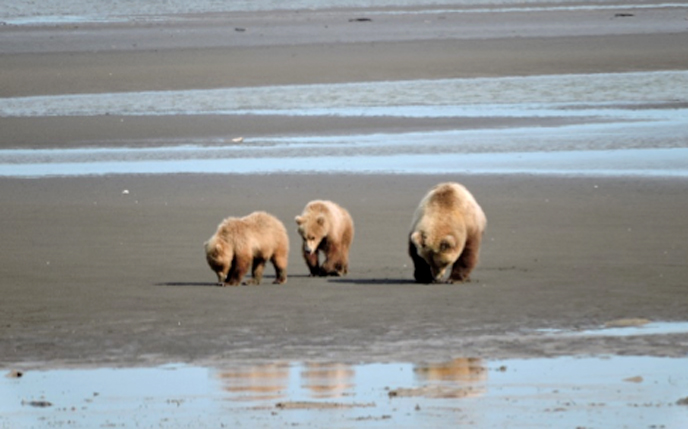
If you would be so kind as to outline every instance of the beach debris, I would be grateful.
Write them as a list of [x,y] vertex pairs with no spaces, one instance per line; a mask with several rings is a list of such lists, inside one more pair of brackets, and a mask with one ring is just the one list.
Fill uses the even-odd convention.
[[247,30],[244,28],[240,27],[236,27],[235,30],[237,32],[244,32]]
[[359,17],[361,18],[353,18],[349,19],[349,22],[372,22],[372,19],[364,17]]
[[616,18],[623,17],[632,17],[635,15],[631,13],[617,13],[613,16]]
[[244,140],[244,138],[242,137],[237,137],[232,139],[232,142],[239,143],[243,142]]
[[481,389],[476,389],[470,386],[466,387],[451,387],[435,385],[431,386],[425,386],[414,388],[400,388],[388,391],[388,395],[390,398],[399,397],[421,397],[439,399],[472,397],[481,395],[484,391]]
[[24,401],[23,399],[21,403],[23,407],[24,406],[28,405],[29,406],[41,408],[51,407],[53,405],[51,402],[44,400],[38,400]]
[[358,421],[375,421],[391,419],[393,417],[390,415],[383,415],[378,417],[370,415],[366,416],[364,416],[358,417],[353,420]]
[[125,195],[129,194],[129,190],[128,189],[124,189],[122,192],[123,195]]
[[688,397],[683,398],[679,399],[676,403],[678,405],[688,406]]
[[280,402],[275,405],[276,408],[285,410],[288,409],[332,409],[355,408],[362,408],[375,407],[376,403],[354,403],[350,404],[333,402],[300,401],[295,401],[293,402]]
[[627,378],[622,381],[628,382],[637,383],[642,383],[644,379],[643,378],[642,376],[636,376],[628,378]]
[[18,370],[11,370],[10,372],[6,374],[6,377],[9,378],[20,378],[23,376],[23,372]]

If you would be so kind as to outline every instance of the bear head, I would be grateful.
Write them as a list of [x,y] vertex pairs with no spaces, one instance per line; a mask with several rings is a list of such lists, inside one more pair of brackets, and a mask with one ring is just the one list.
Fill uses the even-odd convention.
[[440,235],[436,237],[421,231],[415,231],[411,234],[410,238],[416,249],[418,255],[422,257],[427,262],[430,267],[433,278],[437,281],[441,280],[445,275],[447,270],[460,256],[463,249],[456,237],[452,234]]
[[229,263],[226,249],[219,240],[212,238],[204,243],[204,247],[208,264],[213,272],[217,274],[219,283],[223,283],[227,272],[229,268]]
[[303,240],[303,249],[308,253],[316,253],[322,241],[329,234],[329,223],[327,218],[321,214],[313,216],[308,216],[304,215],[300,216],[296,216],[295,220],[298,227],[298,231]]

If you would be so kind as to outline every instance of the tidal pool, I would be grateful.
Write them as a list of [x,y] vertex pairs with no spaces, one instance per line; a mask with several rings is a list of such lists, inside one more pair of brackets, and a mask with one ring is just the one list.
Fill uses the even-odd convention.
[[456,358],[445,362],[356,364],[312,362],[225,363],[211,368],[182,365],[169,365],[153,368],[133,368],[59,369],[40,371],[3,370],[6,376],[0,377],[0,427],[56,427],[277,427],[307,425],[317,427],[443,427],[462,425],[474,427],[648,427],[683,428],[688,418],[688,358],[626,357],[596,357],[489,361],[476,358]]

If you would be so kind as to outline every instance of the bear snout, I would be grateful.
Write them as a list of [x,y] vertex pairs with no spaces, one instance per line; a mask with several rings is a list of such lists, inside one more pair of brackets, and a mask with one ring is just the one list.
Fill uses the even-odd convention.
[[431,266],[431,270],[433,277],[435,281],[441,281],[443,278],[445,274],[446,270],[448,266],[439,267],[439,268],[432,265]]

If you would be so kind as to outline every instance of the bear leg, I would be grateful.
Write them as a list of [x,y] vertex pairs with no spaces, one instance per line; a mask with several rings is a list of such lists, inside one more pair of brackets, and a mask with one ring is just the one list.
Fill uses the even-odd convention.
[[348,265],[349,245],[347,244],[348,245],[343,244],[342,247],[340,254],[341,273],[344,275],[348,274]]
[[457,283],[470,282],[470,274],[477,264],[481,239],[480,237],[468,241],[462,253],[454,264],[450,275],[448,279],[448,283]]
[[249,270],[251,262],[249,259],[241,258],[237,257],[234,261],[224,286],[238,286],[242,280]]
[[333,244],[334,243],[330,243],[326,250],[326,258],[321,268],[321,276],[343,276],[346,272],[347,268],[347,264],[340,250],[340,247]]
[[250,285],[258,285],[261,283],[264,269],[266,262],[266,260],[259,258],[254,258],[252,268],[252,278],[246,281],[245,284]]
[[289,262],[289,252],[288,248],[282,248],[277,250],[270,260],[272,262],[272,266],[275,267],[275,279],[274,284],[283,284],[287,282],[287,265]]
[[414,264],[414,278],[417,283],[421,283],[428,284],[433,282],[434,278],[432,274],[431,269],[428,263],[422,257],[418,255],[416,247],[414,243],[409,239],[409,247],[408,251],[411,258]]
[[276,278],[273,284],[283,284],[287,282],[287,278],[286,269],[288,261],[286,253],[285,255],[277,255],[273,256],[272,261],[275,271]]
[[320,276],[320,271],[318,254],[317,250],[311,253],[303,249],[302,251],[304,259],[309,269],[311,276]]

